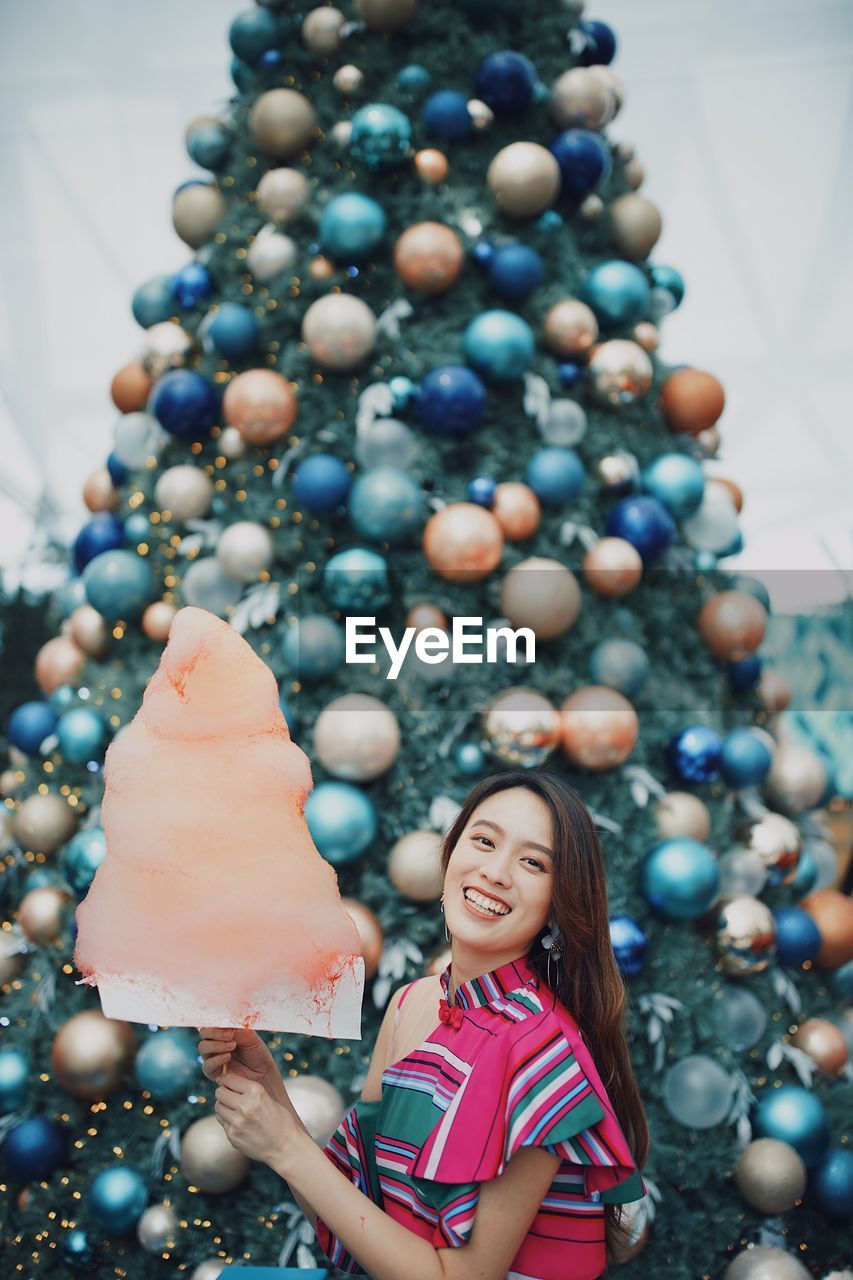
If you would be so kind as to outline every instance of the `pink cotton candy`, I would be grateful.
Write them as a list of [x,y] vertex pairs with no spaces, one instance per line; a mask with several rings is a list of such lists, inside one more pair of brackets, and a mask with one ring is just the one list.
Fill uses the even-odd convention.
[[159,667],[149,682],[137,715],[108,748],[104,766],[105,789],[101,812],[108,852],[76,914],[78,932],[74,960],[86,983],[98,986],[103,1012],[110,1017],[168,1026],[241,1026],[359,1040],[364,968],[358,929],[340,901],[337,873],[315,848],[304,818],[304,804],[313,784],[309,759],[291,740],[273,674],[238,632],[212,613],[190,606],[177,612]]

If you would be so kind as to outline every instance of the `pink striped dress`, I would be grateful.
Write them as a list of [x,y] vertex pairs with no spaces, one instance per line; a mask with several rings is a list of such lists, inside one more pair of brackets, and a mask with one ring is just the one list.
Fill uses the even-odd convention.
[[[440,976],[443,998],[436,1007],[436,1027],[416,1049],[383,1071],[381,1101],[355,1102],[324,1149],[328,1159],[388,1214],[437,1248],[461,1247],[470,1239],[481,1182],[499,1176],[519,1147],[541,1144],[563,1160],[505,1280],[596,1280],[605,1269],[604,1204],[642,1199],[645,1188],[605,1090],[574,1019],[537,975],[526,955],[460,985],[449,1005],[450,964]],[[316,1226],[318,1241],[330,1260],[348,1274],[364,1274],[360,1265],[319,1217]]]

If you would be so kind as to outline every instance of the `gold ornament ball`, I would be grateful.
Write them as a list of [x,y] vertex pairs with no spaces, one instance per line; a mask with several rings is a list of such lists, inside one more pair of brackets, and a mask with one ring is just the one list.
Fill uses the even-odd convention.
[[786,678],[779,672],[771,668],[765,668],[762,672],[757,691],[760,700],[765,710],[772,715],[784,710],[789,706],[792,694],[790,685]]
[[351,917],[358,931],[365,968],[365,978],[368,982],[376,974],[384,945],[384,937],[382,927],[376,914],[365,904],[354,898],[342,896],[341,904]]
[[755,820],[750,820],[738,826],[737,837],[743,847],[756,855],[776,885],[789,884],[795,878],[802,848],[802,840],[799,830],[793,822],[779,813],[769,812]]
[[123,413],[141,411],[145,409],[154,379],[139,361],[132,361],[117,371],[113,378],[110,389],[111,396],[116,407]]
[[660,839],[675,839],[685,837],[693,839],[701,843],[707,843],[711,833],[711,820],[709,811],[703,801],[698,797],[689,792],[674,791],[666,794],[659,799],[653,808],[657,832]]
[[575,67],[561,74],[551,87],[550,104],[551,113],[560,130],[578,126],[595,131],[605,122],[614,107],[613,95],[600,76],[587,68]]
[[[335,71],[332,78],[333,84],[336,90],[343,95],[348,96],[358,92],[363,83],[364,75],[360,68],[352,64],[345,64]],[[337,131],[340,126],[335,125],[335,141],[342,146],[348,145],[349,136],[351,131],[351,122],[344,121],[339,123],[344,126],[346,133],[346,141]]]
[[637,714],[629,700],[617,691],[605,686],[588,686],[570,695],[560,707],[563,751],[573,763],[590,770],[605,770],[623,763],[631,754],[639,733],[639,724]]
[[768,796],[774,804],[792,814],[800,814],[817,807],[827,788],[827,775],[825,765],[819,756],[809,749],[790,742],[782,742],[776,749],[765,784]]
[[144,1211],[138,1221],[136,1230],[139,1243],[147,1253],[158,1254],[174,1248],[178,1240],[179,1225],[176,1215],[170,1206],[164,1203],[149,1206]]
[[586,356],[598,338],[599,329],[596,316],[589,306],[578,299],[568,298],[553,304],[546,313],[543,329],[545,344],[554,354],[564,359]]
[[825,1019],[815,1018],[807,1020],[798,1026],[797,1030],[791,1037],[790,1043],[810,1056],[823,1073],[832,1076],[840,1075],[847,1063],[849,1055],[847,1042],[843,1033],[839,1027]]
[[38,945],[54,942],[61,932],[64,908],[71,902],[71,895],[58,885],[48,885],[33,889],[26,893],[20,903],[16,915],[21,928],[28,939]]
[[444,153],[434,148],[425,148],[416,152],[414,158],[415,169],[422,180],[430,185],[438,185],[446,179],[449,167],[448,159]]
[[522,482],[509,481],[496,484],[491,510],[501,526],[506,540],[510,542],[522,541],[534,535],[539,527],[541,519],[541,505],[534,491],[526,484]]
[[68,619],[68,632],[74,642],[89,656],[96,659],[104,657],[109,648],[111,639],[111,629],[105,619],[90,604],[81,604],[74,609]]
[[687,368],[677,370],[668,377],[661,392],[661,405],[665,419],[671,431],[695,436],[709,428],[713,427],[723,412],[725,401],[724,389],[718,380],[708,372]]
[[260,148],[275,160],[285,160],[294,157],[312,141],[317,124],[316,116],[313,105],[304,95],[294,90],[285,88],[275,88],[260,95],[251,109],[249,118],[250,128]]
[[341,29],[346,21],[345,15],[339,10],[326,4],[312,10],[304,17],[301,28],[302,39],[308,49],[325,56],[332,54],[338,49],[342,41]]
[[393,256],[394,266],[402,281],[409,287],[430,296],[441,294],[453,286],[459,277],[464,260],[464,250],[458,235],[449,227],[436,221],[425,221],[413,225],[406,229],[396,242]]
[[390,770],[398,755],[401,742],[400,728],[395,713],[378,698],[367,694],[353,693],[340,696],[325,706],[315,721],[313,735],[315,755],[325,769],[335,777],[361,783],[371,781]]
[[410,22],[417,10],[419,0],[356,0],[356,12],[370,30],[381,32],[391,32],[399,30]]
[[226,423],[236,428],[246,442],[261,446],[267,446],[282,438],[293,427],[297,414],[297,400],[291,385],[283,376],[272,370],[259,368],[245,371],[233,379],[228,385],[223,398],[223,412]]
[[742,1251],[726,1269],[723,1275],[723,1280],[811,1280],[810,1272],[791,1254],[784,1250],[769,1246],[755,1246]]
[[719,592],[706,601],[699,614],[697,622],[699,633],[716,658],[730,662],[741,661],[755,652],[764,637],[767,618],[766,610],[760,601],[749,593],[731,590]]
[[552,153],[540,144],[528,141],[518,141],[510,144],[499,151],[492,160],[487,170],[487,185],[500,210],[514,217],[527,218],[536,217],[552,206],[558,197],[561,185],[561,175],[558,163]]
[[515,686],[497,695],[483,713],[482,730],[490,754],[508,764],[524,767],[534,767],[544,763],[560,743],[562,728],[560,714],[548,699],[537,690],[524,686]]
[[316,279],[329,279],[334,275],[335,269],[334,264],[328,259],[322,256],[318,256],[310,260],[309,265],[309,272],[312,277]]
[[14,829],[17,840],[25,851],[48,854],[52,853],[69,840],[76,829],[77,823],[74,810],[63,797],[53,793],[29,795],[22,803],[14,818]]
[[52,1064],[57,1081],[63,1089],[74,1097],[90,1100],[101,1099],[119,1086],[128,1071],[136,1052],[136,1039],[128,1022],[106,1018],[100,1010],[90,1009],[69,1018],[55,1035],[52,1047]]
[[[611,114],[610,119],[614,118],[624,105],[626,94],[626,88],[624,80],[610,65],[596,64],[587,68],[602,83],[611,96],[612,100]],[[633,157],[625,156],[626,160]]]
[[224,1259],[214,1258],[210,1258],[202,1261],[194,1270],[191,1275],[190,1280],[219,1280],[222,1271],[227,1264]]
[[760,1138],[750,1143],[741,1154],[734,1175],[735,1184],[746,1202],[761,1213],[776,1216],[790,1211],[804,1196],[807,1180],[807,1170],[798,1152],[786,1142],[770,1138]]
[[797,904],[810,915],[820,931],[823,941],[821,948],[816,958],[816,964],[823,969],[838,969],[853,958],[853,899],[834,888],[827,887],[814,892]]
[[358,297],[348,294],[329,294],[313,302],[304,314],[302,325],[302,339],[307,344],[312,356],[321,367],[334,371],[348,371],[362,363],[373,351],[377,334],[376,317],[368,305]]
[[476,581],[484,578],[496,568],[500,561],[504,543],[504,535],[500,523],[490,511],[474,503],[461,502],[451,504],[433,514],[425,526],[423,537],[423,548],[427,559],[438,575],[449,581],[462,582]]
[[221,1194],[233,1190],[246,1178],[251,1162],[247,1157],[232,1147],[216,1115],[212,1114],[201,1117],[190,1124],[184,1133],[181,1142],[181,1172],[188,1184],[207,1194]]
[[285,1087],[289,1098],[300,1119],[316,1143],[324,1146],[339,1124],[345,1109],[344,1099],[336,1087],[319,1076],[302,1074],[294,1077],[285,1077]]
[[406,628],[414,626],[416,633],[428,628],[437,628],[443,630],[447,630],[447,618],[441,609],[437,606],[428,602],[424,602],[413,606],[406,615],[405,624]]
[[193,249],[197,249],[210,240],[217,226],[226,213],[226,202],[218,188],[208,184],[194,185],[177,192],[173,200],[172,219],[174,229],[181,240]]
[[623,172],[627,183],[632,192],[638,191],[645,179],[645,168],[637,158],[633,158],[625,164]]
[[516,627],[526,627],[532,629],[537,640],[546,641],[563,635],[574,626],[580,613],[582,600],[580,587],[573,573],[556,560],[540,557],[531,557],[514,566],[505,576],[501,584],[501,612]]
[[416,830],[406,834],[397,840],[390,851],[388,863],[388,877],[393,885],[404,897],[417,902],[432,902],[438,900],[443,890],[443,874],[441,868],[441,837],[437,832],[426,830]]
[[262,574],[269,571],[274,561],[275,547],[272,535],[269,529],[253,521],[238,521],[227,526],[220,536],[216,548],[216,559],[222,572],[230,578],[243,583],[255,582]]
[[589,375],[594,393],[599,402],[616,407],[629,404],[646,395],[652,385],[653,373],[652,362],[644,349],[635,342],[624,339],[613,339],[592,347],[589,357]]
[[772,913],[765,903],[747,894],[724,898],[716,905],[716,944],[719,955],[719,967],[727,974],[740,977],[762,972],[767,968],[775,954],[776,927]]
[[192,348],[193,338],[175,321],[168,320],[152,326],[146,330],[141,357],[143,366],[153,379],[158,379],[170,369],[183,367]]
[[635,261],[642,261],[647,257],[659,240],[662,230],[662,218],[657,206],[645,197],[632,191],[619,196],[610,203],[609,210],[614,241],[624,256]]
[[[279,167],[268,170],[263,176],[258,184],[257,191],[258,203],[266,215],[275,223],[286,224],[296,220],[303,214],[309,204],[310,188],[304,173],[289,167]],[[336,11],[326,9],[311,11],[315,13]]]
[[641,581],[643,569],[642,559],[636,548],[624,539],[616,537],[602,537],[584,553],[582,564],[585,580],[599,596],[617,598],[627,594]]
[[143,633],[151,639],[164,644],[168,640],[172,623],[177,612],[177,607],[164,601],[157,601],[147,606],[142,616],[141,622]]
[[50,639],[41,647],[36,656],[34,667],[35,678],[44,695],[49,695],[62,685],[74,683],[85,665],[86,656],[83,650],[69,637],[61,635]]
[[84,484],[82,496],[85,504],[91,512],[107,511],[113,511],[117,508],[119,500],[119,494],[113,483],[111,475],[105,466],[97,469],[88,476]]
[[168,468],[161,474],[154,487],[154,500],[160,512],[168,512],[175,521],[182,522],[205,515],[209,511],[214,495],[213,481],[198,465],[182,464]]

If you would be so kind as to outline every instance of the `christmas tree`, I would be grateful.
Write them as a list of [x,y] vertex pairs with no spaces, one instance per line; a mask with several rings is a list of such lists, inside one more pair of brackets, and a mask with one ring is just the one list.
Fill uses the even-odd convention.
[[[364,0],[306,11],[285,0],[239,13],[229,31],[236,93],[224,118],[200,117],[187,128],[188,156],[211,175],[174,193],[173,225],[193,255],[181,271],[145,282],[132,297],[142,349],[111,381],[118,416],[111,453],[84,486],[89,515],[74,544],[69,580],[54,600],[58,628],[34,661],[41,699],[21,700],[8,719],[9,763],[3,773],[2,1098],[4,1252],[11,1274],[186,1275],[213,1280],[225,1262],[326,1264],[285,1183],[228,1146],[189,1030],[110,1021],[73,966],[74,914],[107,850],[100,815],[105,749],[136,714],[180,606],[194,605],[227,620],[275,672],[290,733],[311,760],[315,784],[304,809],[312,841],[334,867],[364,950],[363,1042],[264,1034],[307,1127],[323,1143],[359,1089],[391,989],[446,964],[436,847],[473,781],[495,770],[540,767],[566,772],[596,817],[607,859],[612,943],[629,991],[631,1046],[652,1130],[645,1199],[629,1205],[634,1243],[619,1269],[626,1277],[817,1277],[852,1260],[842,1227],[853,1208],[853,1156],[849,1142],[853,905],[833,888],[817,809],[833,792],[820,757],[772,734],[789,691],[762,669],[760,650],[770,600],[760,582],[728,576],[718,562],[739,548],[740,487],[707,475],[702,462],[718,455],[725,393],[712,373],[668,365],[659,346],[663,318],[684,299],[679,271],[651,259],[662,226],[632,149],[608,142],[607,127],[624,103],[613,31],[574,4],[517,6],[506,0]],[[181,771],[165,781],[179,804]]]

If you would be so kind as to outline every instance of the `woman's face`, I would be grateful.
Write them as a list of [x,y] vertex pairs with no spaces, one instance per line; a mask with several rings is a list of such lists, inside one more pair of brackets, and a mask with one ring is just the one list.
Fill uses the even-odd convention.
[[[525,787],[514,787],[498,792],[480,803],[465,826],[450,857],[444,881],[444,908],[447,924],[455,943],[473,951],[506,952],[508,960],[524,953],[549,919],[553,882],[553,860],[550,812],[543,799]],[[482,912],[470,899],[473,892],[492,899],[503,913]]]

